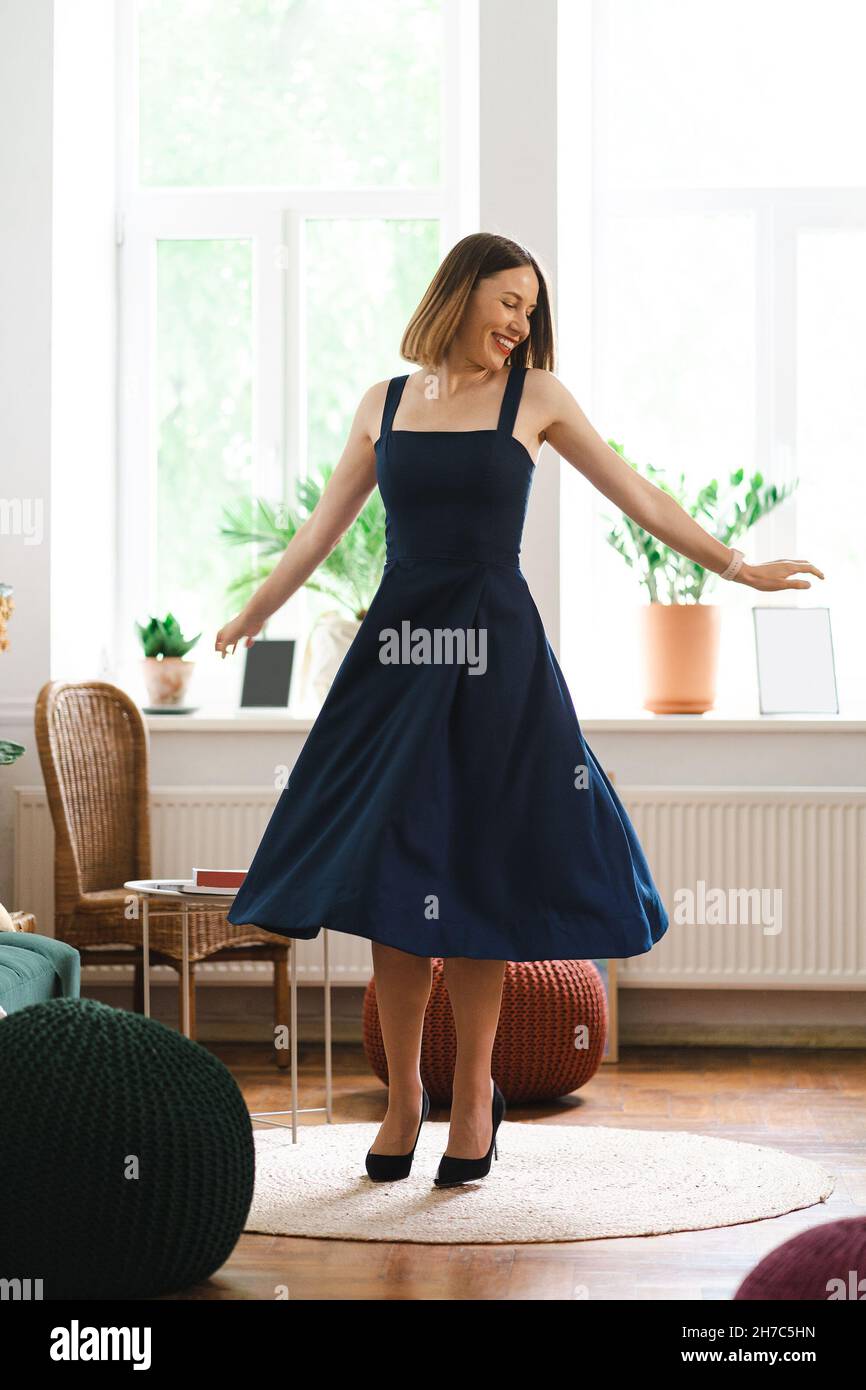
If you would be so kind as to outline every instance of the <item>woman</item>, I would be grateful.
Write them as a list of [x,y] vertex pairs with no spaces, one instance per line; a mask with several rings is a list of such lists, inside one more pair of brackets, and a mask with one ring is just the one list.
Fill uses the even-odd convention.
[[443,957],[458,1041],[448,1144],[435,1181],[444,1186],[487,1174],[505,1101],[491,1079],[491,1056],[500,1007],[505,961],[633,956],[650,950],[669,922],[628,815],[580,732],[569,693],[518,563],[522,526],[539,448],[545,440],[638,525],[712,572],[762,591],[811,587],[791,575],[820,572],[804,560],[752,565],[697,524],[670,496],[637,474],[595,431],[566,387],[554,375],[554,333],[547,284],[534,256],[508,238],[479,232],[462,239],[447,255],[404,333],[400,354],[420,370],[370,387],[358,407],[342,457],[317,507],[244,610],[216,634],[216,650],[249,646],[264,623],[318,568],[378,482],[387,513],[387,555],[382,581],[280,798],[227,920],[302,939],[315,938],[322,926],[370,938],[389,1081],[387,1114],[366,1160],[373,1179],[406,1177],[429,1104],[419,1073],[422,1026],[435,957]]

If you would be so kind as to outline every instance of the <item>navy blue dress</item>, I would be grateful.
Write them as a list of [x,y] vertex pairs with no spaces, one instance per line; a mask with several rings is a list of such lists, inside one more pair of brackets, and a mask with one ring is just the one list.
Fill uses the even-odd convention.
[[387,514],[386,562],[381,582],[282,792],[227,919],[298,939],[313,939],[324,926],[427,957],[464,957],[518,961],[631,957],[647,952],[666,932],[669,920],[629,817],[582,734],[566,684],[518,560],[522,531],[535,464],[513,434],[526,368],[510,367],[497,428],[454,432],[391,429],[407,375],[390,380],[376,452],[378,482]]

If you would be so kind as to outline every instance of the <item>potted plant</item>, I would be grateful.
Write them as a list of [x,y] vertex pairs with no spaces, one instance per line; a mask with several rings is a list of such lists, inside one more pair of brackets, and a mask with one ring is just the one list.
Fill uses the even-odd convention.
[[[0,765],[7,765],[13,763],[26,751],[23,745],[9,740],[0,739]],[[4,905],[0,901],[0,931],[10,931],[14,929],[11,917]],[[6,648],[0,646],[0,651]]]
[[183,706],[194,663],[182,659],[200,638],[201,633],[192,639],[186,640],[174,616],[169,612],[164,620],[151,616],[146,628],[136,621],[135,625],[145,654],[142,663],[150,707],[170,709]]
[[[25,747],[13,741],[0,739],[0,765],[7,765],[16,761],[25,751]],[[10,931],[14,929],[11,917],[4,905],[0,901],[0,931]],[[5,649],[0,646],[0,650]]]
[[[358,515],[304,586],[330,599],[335,606],[319,614],[308,635],[301,667],[301,700],[321,703],[346,652],[356,634],[381,579],[385,558],[386,540],[384,507],[378,489],[374,489]],[[317,474],[296,481],[297,506],[273,505],[261,497],[240,499],[234,506],[224,508],[225,522],[219,533],[232,544],[257,545],[259,554],[254,562],[228,586],[227,594],[241,608],[266,578],[297,531],[312,514],[333,472],[333,466],[324,464]]]
[[[721,615],[719,606],[702,602],[703,591],[718,576],[653,537],[624,512],[605,538],[630,566],[638,569],[640,582],[646,586],[651,601],[641,609],[641,630],[645,677],[644,708],[656,713],[703,713],[715,704]],[[646,464],[643,475],[673,497],[694,519],[701,519],[714,536],[729,546],[785,500],[798,484],[796,479],[780,489],[766,482],[759,471],[746,480],[742,467],[729,475],[726,494],[721,498],[716,478],[700,490],[692,503],[685,497],[685,475],[681,473],[676,488],[666,484],[662,470]],[[614,440],[606,441],[638,472],[638,466]]]
[[14,610],[14,603],[12,599],[13,587],[4,583],[0,583],[0,651],[6,650],[9,644],[6,634],[8,620]]
[[[7,635],[7,622],[14,609],[12,598],[12,586],[0,582],[0,652],[7,650],[9,645]],[[11,740],[0,739],[0,765],[8,765],[16,761],[25,751],[24,746]],[[0,902],[0,930],[12,930],[12,922],[4,906]]]

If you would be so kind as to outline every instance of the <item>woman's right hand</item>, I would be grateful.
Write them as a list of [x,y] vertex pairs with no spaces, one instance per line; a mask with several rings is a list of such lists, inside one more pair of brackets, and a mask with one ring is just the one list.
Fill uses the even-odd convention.
[[215,650],[221,652],[224,659],[226,655],[228,646],[232,646],[232,656],[241,639],[246,637],[246,647],[251,646],[256,635],[260,632],[264,622],[264,618],[248,613],[244,610],[236,617],[226,624],[218,631],[215,641]]
[[812,585],[807,581],[790,578],[795,573],[811,573],[822,579],[826,578],[821,570],[805,560],[776,560],[753,565],[743,564],[733,580],[763,592],[772,592],[787,589],[809,589]]

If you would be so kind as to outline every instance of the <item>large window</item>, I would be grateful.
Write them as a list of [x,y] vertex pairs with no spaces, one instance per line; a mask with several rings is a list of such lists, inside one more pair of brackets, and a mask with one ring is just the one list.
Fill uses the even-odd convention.
[[[212,651],[214,634],[234,613],[225,586],[251,559],[219,537],[224,505],[249,495],[293,503],[295,478],[339,459],[357,402],[371,383],[407,369],[398,352],[400,334],[448,246],[468,229],[457,191],[470,186],[458,104],[467,87],[460,68],[460,28],[472,13],[454,0],[122,0],[120,162],[121,367],[120,574],[117,641],[120,661],[131,673],[139,656],[132,621],[172,610],[188,635],[204,634],[189,656],[196,661],[194,703],[235,701],[242,662],[221,662]],[[303,590],[274,619],[268,634],[303,637],[311,612]]]
[[[821,7],[789,0],[734,0],[722,7],[677,0],[593,0],[579,34],[564,13],[562,41],[589,50],[592,87],[592,276],[589,299],[559,304],[569,323],[591,321],[586,409],[602,436],[622,443],[629,458],[684,475],[690,492],[741,467],[779,484],[800,478],[791,501],[753,528],[740,544],[750,559],[808,558],[827,574],[809,589],[769,595],[717,581],[704,598],[725,607],[719,707],[756,712],[751,606],[766,603],[830,606],[842,708],[866,693],[866,654],[862,640],[862,516],[866,507],[866,302],[866,150],[859,134],[866,120],[866,93],[859,78],[859,56],[866,42],[866,10],[854,0],[832,0]],[[563,491],[563,658],[582,707],[593,714],[640,708],[640,670],[635,611],[648,595],[605,539],[614,508],[580,479],[565,477]],[[573,127],[564,128],[559,178],[567,178]]]

